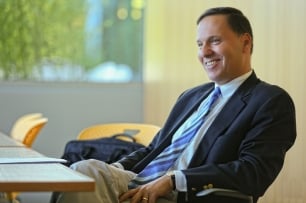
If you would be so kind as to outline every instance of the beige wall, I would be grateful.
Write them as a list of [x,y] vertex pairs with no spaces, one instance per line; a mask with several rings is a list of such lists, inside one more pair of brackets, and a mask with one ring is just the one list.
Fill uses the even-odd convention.
[[255,43],[252,66],[260,78],[269,82],[279,85],[288,91],[294,100],[296,105],[298,138],[293,148],[289,151],[284,168],[274,184],[270,187],[265,196],[261,198],[260,203],[301,203],[306,201],[306,178],[305,167],[306,141],[303,135],[306,131],[306,110],[304,106],[306,99],[306,56],[305,52],[306,46],[306,40],[305,36],[306,30],[306,0],[242,0],[238,1],[196,0],[189,1],[183,0],[148,0],[147,5],[145,59],[145,121],[151,123],[162,125],[178,95],[185,89],[208,80],[196,58],[197,50],[195,40],[196,18],[206,9],[213,6],[233,6],[242,10],[249,18],[253,27],[255,39]]

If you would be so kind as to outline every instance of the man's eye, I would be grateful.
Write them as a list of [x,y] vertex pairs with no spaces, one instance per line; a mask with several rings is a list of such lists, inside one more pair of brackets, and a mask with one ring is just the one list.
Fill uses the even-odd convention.
[[202,43],[197,43],[198,48],[200,48],[204,45]]
[[212,38],[211,40],[211,44],[214,44],[215,45],[220,43],[221,41],[221,39],[219,38]]

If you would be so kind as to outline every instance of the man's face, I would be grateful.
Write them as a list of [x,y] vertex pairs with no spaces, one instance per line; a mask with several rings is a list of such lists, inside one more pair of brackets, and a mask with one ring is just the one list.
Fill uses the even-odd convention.
[[222,15],[211,15],[213,16],[208,16],[202,19],[198,25],[197,36],[197,43],[199,48],[198,53],[198,57],[203,66],[207,73],[209,79],[219,84],[224,84],[241,75],[249,71],[250,69],[250,51],[251,39],[248,34],[239,35],[232,31],[227,21],[226,16]]

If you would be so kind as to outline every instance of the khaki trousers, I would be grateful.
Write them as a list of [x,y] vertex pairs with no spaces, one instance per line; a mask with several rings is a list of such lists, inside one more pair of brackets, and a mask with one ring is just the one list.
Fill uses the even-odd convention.
[[[118,168],[101,161],[91,159],[78,162],[72,165],[71,168],[81,173],[93,178],[96,182],[95,191],[93,192],[73,192],[61,193],[58,198],[57,203],[115,203],[119,203],[118,196],[128,190],[127,186],[131,179],[135,177],[135,173]],[[175,203],[175,201],[171,201],[161,198],[156,203]]]

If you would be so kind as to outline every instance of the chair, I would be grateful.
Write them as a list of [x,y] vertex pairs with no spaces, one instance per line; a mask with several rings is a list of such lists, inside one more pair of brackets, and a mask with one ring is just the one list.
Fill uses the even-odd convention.
[[234,190],[219,188],[209,188],[197,193],[196,196],[202,198],[204,202],[209,202],[224,203],[253,203],[253,197],[242,193],[238,191]]
[[78,138],[79,139],[94,139],[102,137],[106,137],[111,136],[115,134],[121,133],[125,133],[129,134],[135,138],[136,142],[140,143],[144,145],[148,145],[151,141],[155,135],[160,129],[158,126],[149,124],[131,123],[107,123],[109,124],[104,124],[94,125],[84,129],[79,133]]
[[47,122],[49,120],[41,115],[43,114],[38,113],[34,113],[32,114],[28,114],[23,116],[18,119],[17,119],[12,128],[10,134],[12,138],[22,143],[27,147],[31,147],[36,138],[40,131],[44,126]]

